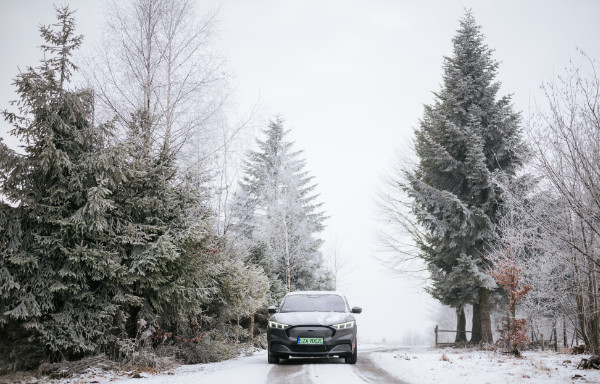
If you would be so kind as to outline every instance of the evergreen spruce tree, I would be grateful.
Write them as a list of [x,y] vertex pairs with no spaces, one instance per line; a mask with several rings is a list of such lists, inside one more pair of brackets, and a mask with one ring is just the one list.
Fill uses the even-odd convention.
[[304,169],[305,161],[300,158],[301,152],[292,151],[293,143],[285,141],[285,132],[281,118],[271,122],[265,132],[266,140],[262,141],[258,140],[258,150],[249,152],[245,165],[244,174],[239,186],[233,209],[235,220],[233,231],[248,241],[247,261],[262,266],[271,281],[271,299],[276,300],[289,290],[328,289],[331,284],[330,274],[323,268],[322,256],[319,249],[323,241],[315,236],[323,230],[324,213],[320,211],[321,204],[315,202],[318,196],[313,193],[317,185],[312,184],[312,179]]
[[95,351],[99,345],[106,345],[114,341],[116,322],[119,310],[115,298],[115,282],[124,274],[119,255],[103,245],[111,237],[108,218],[114,208],[108,187],[110,152],[105,150],[111,126],[92,127],[93,99],[90,90],[71,90],[67,88],[73,71],[77,69],[70,59],[72,52],[81,45],[82,37],[74,35],[75,22],[71,11],[67,7],[57,9],[58,22],[52,26],[39,28],[46,43],[41,47],[46,55],[38,68],[30,68],[15,79],[19,100],[15,102],[20,114],[4,111],[4,118],[15,127],[12,131],[23,143],[24,155],[18,155],[3,146],[2,193],[9,203],[1,206],[3,224],[0,230],[7,240],[2,245],[2,283],[0,287],[2,306],[0,321],[12,341],[18,346],[19,338],[29,337],[29,343],[43,347],[43,353],[63,357],[79,356]]
[[111,124],[93,126],[93,93],[88,90],[68,90],[72,71],[77,69],[70,59],[72,52],[80,45],[82,38],[74,35],[74,18],[67,7],[57,10],[58,24],[40,29],[47,44],[42,47],[47,55],[38,68],[30,68],[15,79],[19,99],[16,103],[19,113],[4,111],[4,118],[14,126],[12,131],[23,143],[24,155],[19,155],[0,143],[1,194],[7,201],[0,204],[0,339],[10,341],[1,347],[20,349],[24,346],[38,346],[42,349],[29,354],[38,358],[74,358],[101,351],[117,354],[128,338],[137,338],[142,324],[148,329],[175,329],[178,322],[200,312],[200,305],[208,299],[208,294],[196,279],[202,265],[195,253],[181,251],[188,242],[198,247],[209,234],[209,210],[199,181],[178,175],[173,155],[167,148],[154,155],[139,137],[147,134],[153,120],[145,109],[135,115],[125,142],[116,145]]
[[179,176],[175,164],[175,154],[166,147],[155,154],[148,150],[144,138],[153,122],[147,110],[141,110],[132,117],[127,139],[119,147],[119,151],[124,155],[126,176],[114,192],[115,204],[114,220],[118,222],[120,230],[116,234],[114,246],[117,252],[122,255],[126,274],[128,296],[131,300],[126,302],[128,321],[127,332],[130,338],[137,336],[140,321],[148,326],[174,331],[178,321],[186,320],[189,315],[200,312],[200,306],[206,298],[197,293],[200,288],[192,277],[198,272],[199,262],[193,252],[183,251],[187,244],[199,249],[210,235],[210,211],[207,206],[207,199],[202,193],[202,182],[189,175]]
[[513,111],[508,96],[496,99],[500,84],[494,81],[499,64],[492,58],[492,51],[484,44],[484,37],[472,14],[467,11],[453,40],[453,55],[444,59],[443,87],[436,93],[434,103],[425,107],[424,115],[415,134],[415,146],[419,161],[415,169],[405,172],[406,182],[398,184],[414,201],[413,212],[427,233],[424,242],[420,242],[421,256],[426,263],[431,274],[432,284],[429,292],[442,303],[457,308],[458,326],[457,341],[464,341],[464,305],[472,303],[474,307],[472,342],[492,342],[489,300],[489,290],[495,287],[486,272],[488,265],[486,258],[496,238],[496,229],[501,201],[499,190],[494,185],[494,178],[512,179],[522,163],[524,148],[520,136],[519,115]]

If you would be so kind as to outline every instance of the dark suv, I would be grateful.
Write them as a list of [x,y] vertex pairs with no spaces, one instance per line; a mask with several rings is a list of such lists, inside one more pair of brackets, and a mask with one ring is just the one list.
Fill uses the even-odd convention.
[[360,307],[350,308],[346,299],[343,295],[337,292],[321,291],[300,291],[286,294],[279,307],[272,306],[268,308],[269,313],[273,314],[269,320],[267,332],[268,350],[268,363],[273,364],[279,363],[279,359],[286,359],[291,356],[318,357],[336,356],[345,358],[346,363],[353,364],[357,363],[357,328],[354,315],[363,312]]

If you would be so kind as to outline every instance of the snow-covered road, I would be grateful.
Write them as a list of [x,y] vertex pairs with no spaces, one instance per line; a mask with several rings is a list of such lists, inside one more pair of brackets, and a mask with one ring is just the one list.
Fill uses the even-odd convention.
[[281,383],[300,384],[323,383],[333,384],[342,383],[346,384],[383,383],[407,383],[390,375],[371,360],[371,354],[387,351],[387,348],[370,346],[359,349],[359,358],[356,365],[345,364],[343,359],[315,359],[293,358],[276,365],[267,364],[267,358],[265,350],[250,356],[233,359],[220,363],[180,367],[171,374],[167,375],[148,376],[142,379],[128,379],[116,381],[120,383],[151,384],[167,383],[174,384],[201,383],[205,384],[238,383],[267,383],[272,384]]
[[113,376],[88,377],[84,380],[70,380],[63,383],[99,382],[113,382],[133,384],[156,384],[160,383],[181,384],[193,383],[212,384],[244,383],[249,384],[276,383],[305,384],[401,383],[408,384],[509,384],[522,383],[532,384],[585,383],[600,383],[600,370],[579,370],[576,365],[582,357],[550,351],[525,351],[523,358],[519,359],[498,352],[469,349],[418,347],[389,347],[378,345],[359,345],[359,359],[356,365],[345,364],[343,359],[312,359],[294,358],[275,365],[267,364],[266,351],[258,352],[251,356],[240,357],[223,362],[179,367],[167,374],[156,375],[144,374],[142,379],[117,379]]
[[359,352],[359,358],[356,365],[351,365],[345,364],[343,359],[291,359],[271,368],[268,374],[267,383],[290,383],[299,384],[322,383],[346,383],[350,384],[359,383],[406,383],[394,377],[374,363],[371,359],[372,353],[379,353],[387,351],[387,348],[375,347],[362,347]]

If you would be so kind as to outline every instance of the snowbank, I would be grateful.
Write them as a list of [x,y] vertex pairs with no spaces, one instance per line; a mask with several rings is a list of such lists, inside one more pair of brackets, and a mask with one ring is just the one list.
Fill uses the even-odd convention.
[[389,373],[409,383],[427,384],[432,383],[491,384],[524,383],[538,384],[577,382],[600,383],[600,371],[592,370],[580,370],[576,368],[582,356],[570,355],[551,352],[525,352],[522,358],[518,358],[493,352],[455,349],[449,348],[441,349],[423,347],[402,349],[392,352],[381,352],[373,353],[371,357],[374,362]]

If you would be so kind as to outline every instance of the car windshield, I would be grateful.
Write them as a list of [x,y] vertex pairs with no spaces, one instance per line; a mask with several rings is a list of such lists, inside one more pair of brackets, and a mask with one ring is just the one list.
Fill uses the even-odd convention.
[[310,295],[290,295],[285,298],[281,308],[280,312],[346,312],[346,307],[345,301],[341,296],[332,294],[324,295]]

